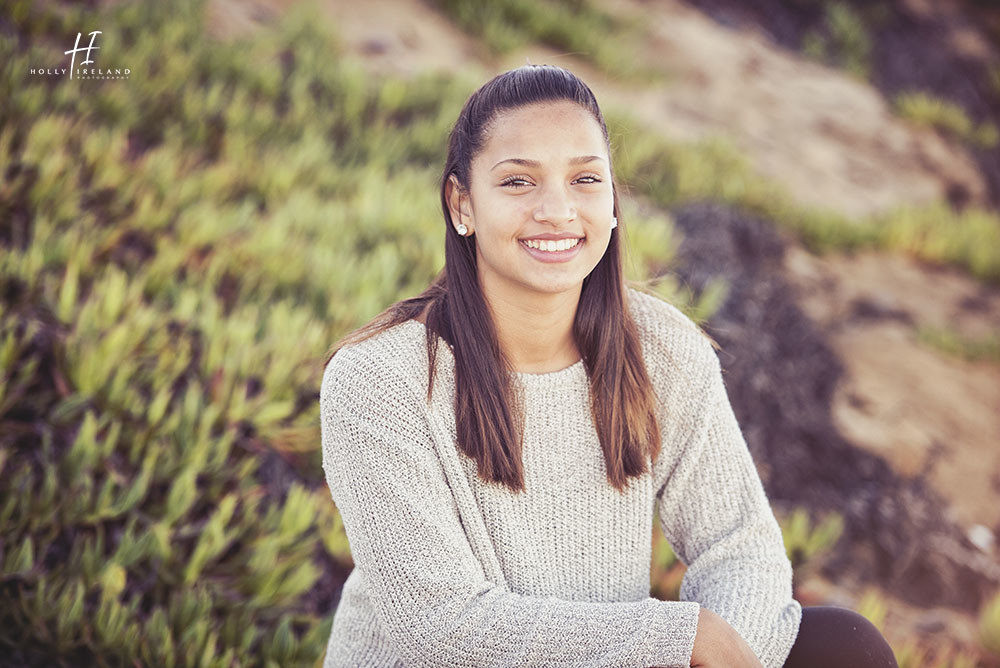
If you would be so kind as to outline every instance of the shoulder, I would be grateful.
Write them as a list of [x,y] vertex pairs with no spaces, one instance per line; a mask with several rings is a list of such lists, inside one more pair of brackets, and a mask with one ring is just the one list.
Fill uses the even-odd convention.
[[349,403],[364,399],[367,403],[376,402],[385,404],[416,395],[415,389],[419,386],[421,374],[427,374],[426,344],[423,325],[414,321],[408,321],[389,328],[359,342],[343,346],[332,357],[323,372],[320,393],[321,402],[328,403],[335,396]]
[[662,373],[673,371],[691,377],[713,373],[719,362],[715,349],[716,345],[712,338],[695,322],[677,307],[659,297],[628,286],[627,293],[630,312],[638,328],[647,365]]
[[694,332],[701,331],[697,324],[677,307],[657,296],[630,286],[626,288],[627,302],[631,313],[639,325],[663,327],[676,327]]
[[382,476],[403,475],[417,465],[423,466],[433,454],[433,437],[427,407],[415,385],[414,370],[423,358],[426,369],[426,352],[420,348],[415,336],[421,334],[423,327],[405,324],[392,327],[361,341],[342,346],[332,357],[324,370],[319,397],[319,409],[322,461],[328,484],[338,506],[351,494],[350,490],[359,475]]

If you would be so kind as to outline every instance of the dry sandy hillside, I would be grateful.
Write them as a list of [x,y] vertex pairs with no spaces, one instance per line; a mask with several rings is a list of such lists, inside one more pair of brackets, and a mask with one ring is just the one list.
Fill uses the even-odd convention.
[[[858,217],[907,203],[930,203],[960,189],[967,203],[988,205],[988,189],[974,159],[958,144],[899,119],[878,89],[839,71],[805,60],[753,28],[724,26],[678,0],[628,0],[619,4],[623,12],[642,13],[650,30],[640,52],[648,65],[663,72],[663,82],[643,86],[615,81],[582,60],[538,46],[493,60],[482,46],[421,0],[326,1],[323,6],[348,48],[363,58],[373,71],[406,75],[428,69],[451,71],[461,67],[485,78],[528,61],[560,64],[583,76],[605,106],[627,108],[650,130],[675,140],[723,135],[741,149],[759,172],[778,182],[803,203]],[[778,267],[801,308],[844,368],[828,409],[843,439],[885,459],[902,479],[922,479],[945,501],[944,513],[964,531],[1000,531],[1000,366],[965,362],[919,341],[920,326],[946,326],[974,339],[1000,331],[1000,289],[984,286],[957,269],[933,267],[904,256],[878,253],[816,257],[792,242]],[[213,0],[213,26],[220,37],[249,30],[281,12],[290,0]],[[972,640],[971,616],[942,610],[928,612],[899,604],[898,623],[921,632],[945,628],[953,638]],[[855,603],[859,589],[834,588],[817,580],[813,587],[821,600]],[[970,49],[986,48],[974,30],[954,36]],[[996,552],[987,548],[981,556],[996,565]]]

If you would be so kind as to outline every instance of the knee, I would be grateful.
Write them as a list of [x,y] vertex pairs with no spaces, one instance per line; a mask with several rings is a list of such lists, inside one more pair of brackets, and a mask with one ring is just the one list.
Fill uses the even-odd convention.
[[859,668],[898,668],[892,649],[879,631],[868,619],[851,609],[831,606],[804,607],[796,646],[816,656],[824,656],[830,666],[849,666]]
[[[867,618],[853,610],[845,608],[834,608],[841,619],[841,624],[850,628],[859,645],[874,649],[883,649],[886,653],[892,654],[890,646],[876,626]],[[895,658],[892,663],[895,664]]]

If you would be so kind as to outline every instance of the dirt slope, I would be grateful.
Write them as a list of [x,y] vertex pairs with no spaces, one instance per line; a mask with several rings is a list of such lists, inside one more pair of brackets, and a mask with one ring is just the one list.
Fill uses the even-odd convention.
[[818,260],[800,249],[792,249],[785,260],[786,273],[796,286],[800,305],[826,334],[826,338],[847,369],[832,401],[836,426],[847,439],[886,458],[900,474],[909,477],[926,477],[933,488],[950,501],[949,515],[967,529],[978,523],[993,528],[1000,526],[1000,400],[1000,372],[995,365],[970,362],[937,351],[917,338],[916,326],[951,327],[968,338],[981,338],[1000,331],[1000,292],[983,286],[956,269],[930,266],[907,257],[868,252],[852,257],[834,257]]

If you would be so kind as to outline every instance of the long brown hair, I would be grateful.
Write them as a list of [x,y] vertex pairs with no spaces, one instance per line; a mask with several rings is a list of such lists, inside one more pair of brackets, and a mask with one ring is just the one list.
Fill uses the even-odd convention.
[[[483,146],[490,122],[502,111],[544,101],[572,100],[590,111],[599,124],[611,154],[607,126],[591,89],[565,68],[546,65],[526,65],[496,76],[470,96],[450,133],[448,153],[440,184],[442,208],[446,225],[444,267],[425,292],[390,306],[366,325],[346,335],[335,344],[323,367],[342,346],[359,342],[426,312],[427,348],[429,362],[428,401],[432,394],[438,338],[450,344],[455,362],[455,412],[458,448],[477,461],[479,475],[485,480],[503,484],[516,492],[524,490],[522,457],[523,417],[518,390],[511,381],[513,368],[502,350],[478,280],[475,236],[460,236],[453,226],[445,192],[449,176],[454,173],[464,191],[469,191],[471,162]],[[591,411],[605,459],[609,483],[623,493],[630,479],[648,471],[647,458],[655,460],[660,450],[660,433],[655,414],[655,395],[643,360],[638,329],[627,308],[620,235],[624,223],[613,171],[614,214],[620,223],[613,231],[605,255],[583,282],[572,333],[590,380]]]

